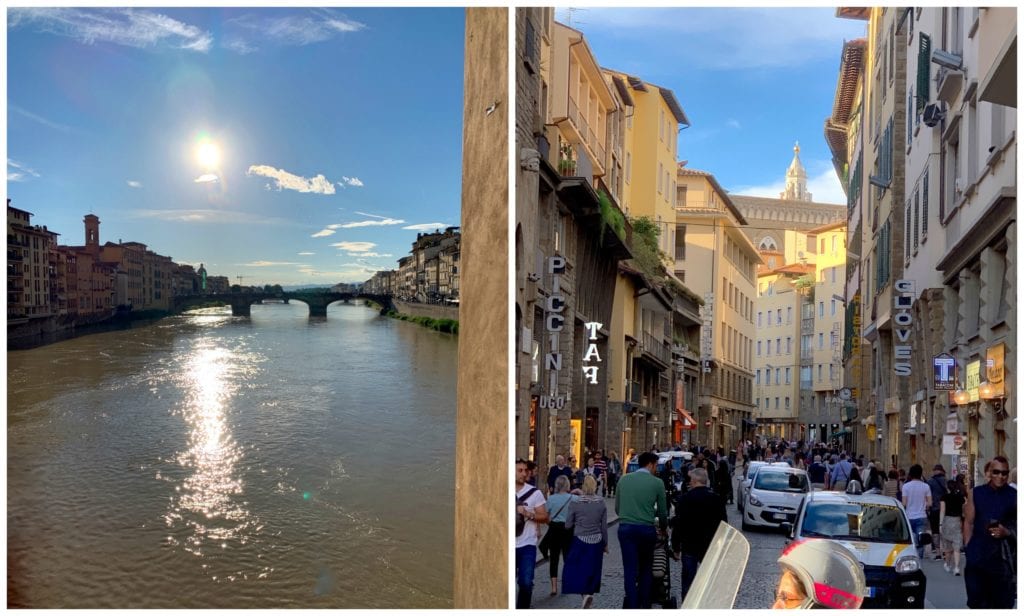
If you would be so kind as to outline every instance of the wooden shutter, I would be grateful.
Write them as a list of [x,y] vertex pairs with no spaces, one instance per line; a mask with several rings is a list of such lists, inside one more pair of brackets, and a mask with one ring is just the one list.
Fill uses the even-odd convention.
[[923,33],[919,33],[919,46],[917,72],[917,112],[921,113],[928,102],[929,98],[930,66],[931,57],[930,42],[930,36]]

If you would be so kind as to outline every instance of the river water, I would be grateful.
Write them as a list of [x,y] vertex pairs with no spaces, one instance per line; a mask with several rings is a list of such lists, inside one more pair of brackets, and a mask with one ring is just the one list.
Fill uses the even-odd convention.
[[148,326],[87,336],[8,355],[7,501],[8,605],[49,608],[452,607],[454,468],[457,338],[384,317],[362,305],[332,304],[326,318],[310,319],[305,304],[253,305],[251,318],[231,317],[229,309],[214,309],[168,318]]

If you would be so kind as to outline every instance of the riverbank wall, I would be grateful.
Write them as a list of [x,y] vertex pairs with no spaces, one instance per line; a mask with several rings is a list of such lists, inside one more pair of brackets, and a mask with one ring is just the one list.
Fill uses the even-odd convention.
[[459,320],[459,310],[458,306],[452,306],[393,301],[395,309],[398,313],[411,316],[432,318],[438,320],[444,319]]

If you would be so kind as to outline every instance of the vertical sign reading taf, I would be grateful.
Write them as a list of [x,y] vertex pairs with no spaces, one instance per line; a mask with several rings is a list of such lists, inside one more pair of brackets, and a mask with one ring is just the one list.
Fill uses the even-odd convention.
[[[587,348],[583,358],[584,363],[592,361],[601,362],[601,358],[599,354],[596,342],[598,339],[598,331],[601,327],[603,323],[595,322],[584,323],[584,327],[587,332]],[[584,376],[589,384],[597,384],[598,371],[599,367],[590,365],[584,365],[583,370]]]
[[561,288],[561,277],[565,269],[565,258],[560,256],[553,256],[548,259],[548,272],[551,276],[551,294],[546,298],[545,305],[546,314],[545,321],[545,329],[549,338],[548,351],[545,356],[545,369],[549,374],[549,390],[547,396],[540,396],[539,407],[558,410],[565,406],[565,396],[558,393],[558,382],[559,374],[562,368],[562,356],[559,345],[560,333],[564,330],[565,317],[561,315],[565,309],[566,303]]

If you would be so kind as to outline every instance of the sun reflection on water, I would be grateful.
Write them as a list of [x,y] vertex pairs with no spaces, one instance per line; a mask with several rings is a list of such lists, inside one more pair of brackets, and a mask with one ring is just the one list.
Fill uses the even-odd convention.
[[226,412],[228,403],[237,390],[239,377],[245,374],[240,354],[218,347],[200,347],[193,352],[183,371],[183,385],[187,392],[180,414],[188,426],[187,448],[177,454],[175,461],[187,474],[176,492],[165,518],[168,526],[184,532],[173,543],[184,545],[184,549],[198,556],[246,544],[262,527],[257,518],[251,514],[242,498],[244,487],[238,467],[244,452],[234,440]]

